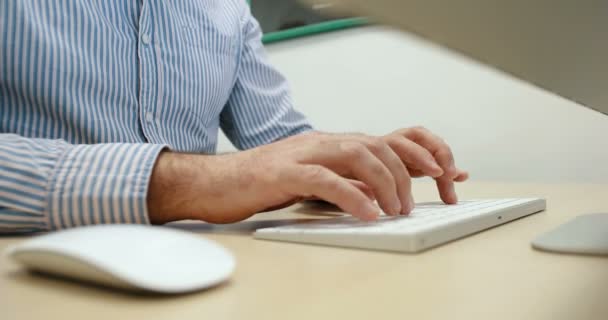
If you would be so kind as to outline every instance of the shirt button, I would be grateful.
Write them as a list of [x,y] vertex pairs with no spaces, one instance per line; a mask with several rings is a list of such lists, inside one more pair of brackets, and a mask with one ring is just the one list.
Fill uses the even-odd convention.
[[143,44],[147,45],[150,44],[151,40],[150,36],[147,34],[143,34],[141,38]]
[[147,112],[146,115],[146,121],[150,123],[152,123],[154,119],[153,113],[151,112]]

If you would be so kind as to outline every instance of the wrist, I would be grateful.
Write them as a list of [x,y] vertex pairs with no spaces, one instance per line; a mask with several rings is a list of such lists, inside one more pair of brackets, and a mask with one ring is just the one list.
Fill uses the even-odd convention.
[[150,182],[147,198],[148,211],[149,219],[152,224],[161,224],[173,221],[188,219],[193,211],[197,210],[195,204],[196,194],[201,188],[195,184],[201,183],[205,179],[201,179],[201,166],[199,164],[205,156],[200,155],[186,154],[165,151],[160,154],[153,170]]

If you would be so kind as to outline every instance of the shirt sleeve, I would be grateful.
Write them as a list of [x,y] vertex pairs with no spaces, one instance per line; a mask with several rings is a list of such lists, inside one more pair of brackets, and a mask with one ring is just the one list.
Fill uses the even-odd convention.
[[110,223],[149,223],[146,204],[146,197],[153,166],[164,145],[118,143],[86,145],[73,145],[61,140],[31,139],[12,134],[0,134],[0,233],[9,233],[54,230],[84,225]]
[[269,63],[261,40],[262,32],[258,22],[253,18],[247,6],[243,20],[243,33],[244,37],[240,54],[239,67],[235,84],[227,104],[221,113],[220,122],[222,129],[226,135],[237,148],[246,149],[269,143],[282,138],[311,130],[311,126],[303,115],[294,109],[288,84],[284,76]]

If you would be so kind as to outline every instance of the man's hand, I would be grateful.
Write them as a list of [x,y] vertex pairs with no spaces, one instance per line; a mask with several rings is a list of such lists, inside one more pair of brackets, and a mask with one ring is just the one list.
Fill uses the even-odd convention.
[[430,176],[436,180],[441,198],[445,203],[455,203],[457,199],[453,183],[466,180],[469,176],[466,172],[456,168],[451,150],[445,142],[424,128],[410,128],[396,131],[383,137],[376,137],[359,134],[332,134],[315,132],[302,134],[250,150],[224,155],[205,156],[164,152],[159,158],[154,170],[148,195],[148,208],[152,224],[184,219],[197,219],[215,223],[228,223],[245,219],[258,212],[282,207],[306,198],[319,198],[335,204],[345,211],[363,220],[375,220],[380,210],[373,202],[375,198],[381,209],[390,215],[407,214],[414,208],[414,201],[411,195],[411,177]]
[[429,176],[435,178],[441,199],[447,204],[454,204],[458,201],[454,186],[454,182],[465,182],[468,178],[468,173],[456,167],[453,155],[450,148],[443,140],[426,129],[421,127],[410,128],[398,130],[382,138],[400,157],[405,164],[411,177],[416,177]]

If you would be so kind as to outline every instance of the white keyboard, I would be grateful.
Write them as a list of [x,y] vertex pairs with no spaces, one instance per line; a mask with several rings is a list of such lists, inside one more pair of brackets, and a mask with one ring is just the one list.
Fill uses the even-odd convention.
[[408,252],[418,252],[477,232],[522,217],[545,210],[546,204],[545,199],[533,198],[525,199],[501,199],[460,201],[457,205],[446,205],[438,202],[417,204],[410,216],[400,216],[396,217],[381,215],[377,221],[371,222],[363,222],[351,216],[338,217],[291,225],[259,229],[255,232],[254,237],[260,239],[274,240],[368,249]]

